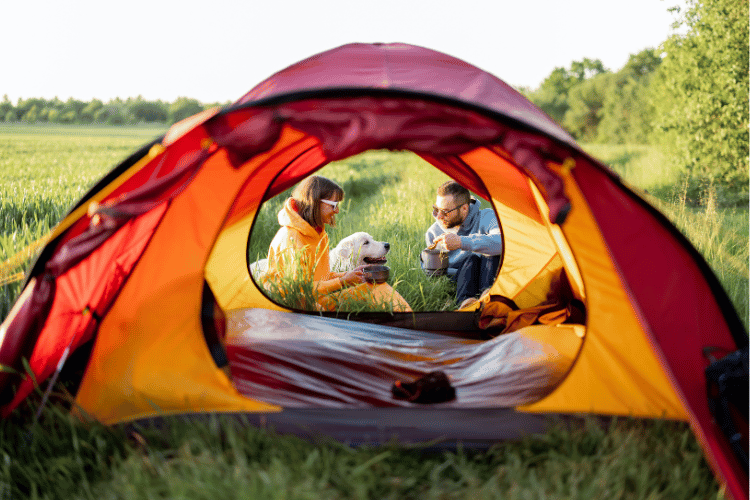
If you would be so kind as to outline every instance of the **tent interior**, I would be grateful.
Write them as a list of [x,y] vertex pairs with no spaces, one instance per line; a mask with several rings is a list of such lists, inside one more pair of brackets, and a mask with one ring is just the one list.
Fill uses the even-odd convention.
[[[419,253],[424,247],[424,232],[430,224],[434,192],[410,193],[408,178],[435,179],[433,188],[452,177],[443,171],[446,160],[404,151],[370,151],[328,164],[319,154],[298,157],[283,168],[265,165],[280,174],[266,187],[263,199],[248,193],[258,189],[257,183],[246,182],[219,233],[205,268],[207,297],[216,301],[215,309],[226,319],[226,355],[218,355],[219,364],[227,365],[233,384],[244,395],[287,408],[389,406],[411,405],[391,392],[395,380],[414,380],[437,370],[445,372],[455,389],[457,398],[440,404],[455,407],[513,407],[537,401],[555,388],[569,371],[585,338],[585,295],[582,280],[570,249],[559,226],[549,221],[549,210],[539,190],[500,149],[480,147],[457,158],[480,180],[481,193],[471,192],[484,208],[493,208],[500,223],[504,241],[501,264],[494,284],[477,303],[460,309],[449,299],[443,302],[420,301],[420,292],[452,294],[449,277],[428,277],[419,265]],[[394,213],[406,213],[424,223],[415,230],[391,231],[400,241],[388,240],[393,250],[387,255],[391,282],[412,307],[412,313],[395,312],[372,305],[372,300],[342,303],[332,312],[320,312],[303,301],[291,303],[266,291],[249,269],[252,262],[263,257],[278,226],[276,214],[295,183],[313,172],[342,182],[345,191],[363,192],[390,184],[404,184],[398,189],[407,193],[389,209]],[[370,231],[375,222],[366,219],[383,201],[382,195],[364,196],[365,206],[346,209],[330,232],[331,246],[351,232]],[[402,176],[390,174],[378,166],[392,163],[409,165]],[[218,338],[212,331],[206,338]]]

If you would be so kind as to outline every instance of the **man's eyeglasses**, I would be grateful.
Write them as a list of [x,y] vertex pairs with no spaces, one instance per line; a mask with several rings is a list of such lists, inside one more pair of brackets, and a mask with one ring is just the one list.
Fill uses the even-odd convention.
[[442,217],[446,217],[452,212],[458,209],[465,204],[461,204],[450,210],[440,209],[433,205],[432,216],[437,219],[438,215]]
[[320,201],[333,207],[334,210],[336,210],[338,206],[339,202],[338,201],[334,201],[323,199],[320,200]]

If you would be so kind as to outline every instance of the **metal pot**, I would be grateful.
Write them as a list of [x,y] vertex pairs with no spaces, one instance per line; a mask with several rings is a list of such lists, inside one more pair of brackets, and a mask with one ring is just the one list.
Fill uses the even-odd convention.
[[370,265],[363,268],[366,281],[370,283],[376,283],[378,284],[386,282],[389,279],[390,269],[389,267],[382,265]]
[[436,249],[425,249],[420,253],[420,258],[424,271],[430,276],[445,274],[449,263],[447,252]]

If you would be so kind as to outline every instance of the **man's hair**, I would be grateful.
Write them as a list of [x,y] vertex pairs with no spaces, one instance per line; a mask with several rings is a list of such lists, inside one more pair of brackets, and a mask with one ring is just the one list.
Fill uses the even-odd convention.
[[321,176],[313,175],[302,181],[293,191],[292,196],[296,203],[297,210],[300,216],[314,228],[323,226],[321,214],[321,199],[330,199],[334,201],[341,201],[344,196],[344,191],[338,184],[331,180]]
[[450,181],[443,183],[437,190],[437,195],[442,196],[447,196],[451,195],[458,204],[462,205],[466,203],[470,203],[471,197],[469,190],[464,187],[455,181]]

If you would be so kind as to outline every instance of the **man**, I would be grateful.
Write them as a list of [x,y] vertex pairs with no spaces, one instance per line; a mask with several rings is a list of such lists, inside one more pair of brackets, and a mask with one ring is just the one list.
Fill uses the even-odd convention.
[[448,252],[449,262],[447,273],[457,286],[456,303],[462,308],[492,285],[497,274],[503,249],[503,239],[498,221],[492,208],[480,210],[477,200],[472,198],[468,190],[454,181],[448,181],[438,188],[432,216],[437,220],[426,232],[425,239],[428,246],[436,243],[438,248],[445,248]]

